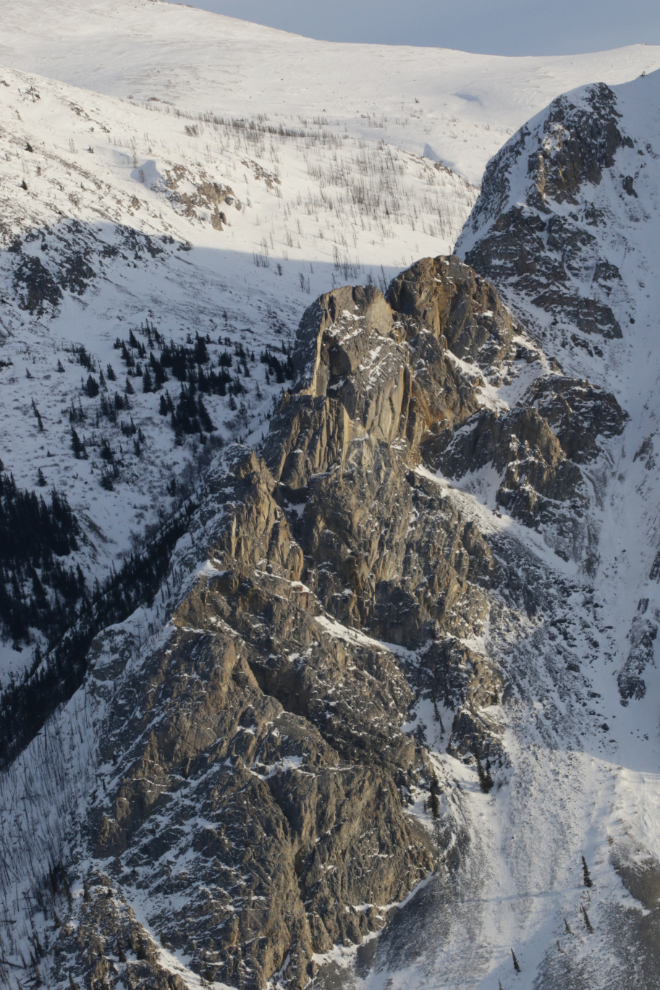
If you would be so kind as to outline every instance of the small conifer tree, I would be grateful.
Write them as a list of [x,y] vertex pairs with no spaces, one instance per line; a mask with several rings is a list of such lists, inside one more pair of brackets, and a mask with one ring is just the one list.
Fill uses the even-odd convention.
[[514,951],[511,947],[511,951],[513,962],[515,972],[520,973],[521,969]]
[[90,374],[84,387],[85,392],[89,398],[95,398],[99,393],[99,385],[95,378]]
[[477,770],[480,787],[484,794],[488,794],[494,785],[494,783],[490,771],[490,764],[485,770],[478,756],[476,756]]
[[33,397],[32,402],[32,408],[35,416],[38,422],[38,428],[40,432],[43,432],[44,430],[43,422],[39,411]]
[[437,776],[434,771],[431,779],[430,790],[430,808],[433,818],[437,820],[440,812],[439,797],[441,790]]
[[151,375],[147,366],[145,366],[143,377],[143,393],[149,393],[153,392],[153,383]]
[[590,888],[593,886],[593,882],[591,878],[589,870],[584,856],[582,856],[583,873],[584,881],[584,886]]
[[84,444],[73,426],[71,428],[71,446],[76,459],[86,459],[87,455]]

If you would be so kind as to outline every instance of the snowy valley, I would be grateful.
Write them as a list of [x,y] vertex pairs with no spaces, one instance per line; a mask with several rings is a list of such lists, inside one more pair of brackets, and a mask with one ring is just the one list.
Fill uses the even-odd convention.
[[[657,430],[658,189],[660,185],[660,51],[644,46],[571,58],[499,59],[453,52],[324,44],[183,7],[144,0],[59,4],[56,17],[10,0],[0,34],[0,346],[3,584],[0,660],[0,981],[5,987],[291,988],[652,988],[660,984],[659,682],[654,650],[660,621]],[[13,538],[27,518],[34,534]]]

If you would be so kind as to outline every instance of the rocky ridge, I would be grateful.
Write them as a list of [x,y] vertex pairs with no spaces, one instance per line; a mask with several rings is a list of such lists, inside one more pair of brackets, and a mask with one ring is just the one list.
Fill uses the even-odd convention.
[[[524,127],[493,157],[486,170],[481,195],[456,245],[456,251],[482,275],[493,280],[529,326],[555,347],[566,347],[569,341],[592,357],[604,358],[602,341],[622,338],[622,314],[627,325],[635,323],[634,298],[620,271],[618,227],[621,218],[638,223],[645,213],[635,189],[647,157],[656,154],[650,141],[645,146],[625,132],[617,94],[603,83],[560,97]],[[618,217],[613,206],[618,198],[620,204]]]
[[[613,89],[601,83],[560,97],[516,134],[488,164],[480,198],[455,248],[483,276],[492,279],[544,349],[554,351],[569,371],[566,384],[558,377],[534,385],[528,397],[530,405],[542,411],[572,461],[581,464],[592,478],[591,491],[581,490],[577,475],[561,479],[561,489],[572,499],[572,519],[588,516],[588,504],[602,504],[603,482],[589,471],[589,464],[598,457],[597,432],[604,438],[620,437],[630,417],[613,396],[578,378],[621,383],[621,371],[638,345],[646,363],[653,354],[653,316],[646,315],[653,266],[644,237],[655,208],[655,131],[639,124],[639,102],[653,106],[653,81],[642,77],[634,83]],[[633,615],[627,617],[629,647],[617,677],[622,703],[643,697],[646,689],[642,673],[652,662],[657,622],[644,616],[649,602],[643,591]],[[646,473],[654,471],[653,443],[655,414],[651,398],[639,401],[645,390],[643,370],[638,362],[628,389],[635,431],[633,464],[638,460]],[[478,444],[458,441],[458,450],[451,452],[453,468],[462,459],[479,466]],[[588,554],[590,573],[595,574],[598,562],[589,523],[578,538]],[[655,582],[658,572],[654,562],[648,566],[647,578]],[[547,520],[548,509],[540,502],[537,511]],[[636,479],[637,493],[645,488],[644,478]],[[625,460],[625,443],[619,456]]]
[[[613,398],[586,383],[550,373],[543,356],[488,283],[456,257],[423,260],[393,281],[386,296],[373,287],[340,288],[319,298],[302,317],[293,357],[298,379],[277,410],[259,454],[239,446],[226,451],[192,523],[189,570],[202,552],[208,563],[174,609],[168,633],[155,648],[141,650],[137,664],[121,635],[109,631],[96,642],[84,691],[101,706],[95,792],[84,829],[93,864],[68,902],[59,888],[43,917],[59,919],[47,953],[50,978],[151,987],[178,987],[174,952],[202,977],[239,987],[265,987],[270,978],[300,988],[314,975],[317,958],[337,944],[355,944],[386,923],[388,911],[434,869],[439,877],[452,868],[453,830],[430,815],[432,795],[456,787],[430,755],[417,707],[425,699],[451,720],[445,744],[456,757],[506,765],[498,707],[512,684],[506,661],[471,646],[487,627],[505,637],[519,622],[533,623],[540,607],[496,538],[486,537],[432,476],[438,467],[457,476],[489,460],[503,475],[499,504],[525,525],[536,525],[544,501],[567,499],[566,478],[579,494],[582,463],[598,455],[598,436],[619,429],[624,416]],[[514,409],[492,408],[490,382],[514,379],[531,365],[542,373]],[[139,923],[128,905],[144,902],[150,924]],[[459,460],[460,444],[476,438],[472,459]],[[579,427],[592,424],[582,448],[576,438]],[[521,435],[517,444],[509,437],[513,423]]]

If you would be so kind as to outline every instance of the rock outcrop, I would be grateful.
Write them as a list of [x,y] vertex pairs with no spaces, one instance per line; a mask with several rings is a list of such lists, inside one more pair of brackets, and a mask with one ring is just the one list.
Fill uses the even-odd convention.
[[616,153],[627,148],[633,153],[634,141],[622,132],[616,94],[603,83],[556,99],[545,112],[523,127],[488,164],[480,197],[455,249],[483,276],[492,279],[510,302],[540,329],[551,324],[565,338],[574,333],[573,343],[603,357],[602,348],[588,337],[621,338],[621,320],[613,308],[613,301],[630,306],[616,261],[616,249],[609,250],[601,236],[604,227],[613,225],[606,206],[583,190],[598,187],[606,174],[611,182]]
[[[563,499],[576,511],[582,497],[581,463],[599,454],[595,436],[617,432],[622,415],[613,399],[587,383],[553,375],[537,380],[520,406],[499,411],[484,406],[488,381],[510,375],[515,362],[535,348],[490,285],[455,257],[423,260],[394,281],[386,297],[373,287],[336,289],[310,306],[301,323],[293,358],[298,378],[275,414],[259,455],[243,446],[228,450],[196,515],[208,564],[174,611],[169,634],[135,665],[126,652],[100,649],[87,686],[107,707],[99,749],[101,795],[94,800],[87,826],[93,856],[116,893],[99,902],[98,883],[90,874],[91,898],[62,927],[61,951],[86,958],[82,972],[106,983],[166,987],[167,953],[176,952],[201,975],[241,988],[264,988],[272,978],[301,989],[314,972],[314,956],[339,943],[356,943],[386,923],[387,911],[442,861],[447,841],[421,810],[436,772],[415,725],[415,705],[424,698],[452,713],[448,747],[458,758],[504,759],[496,713],[506,682],[495,660],[470,647],[489,622],[497,589],[526,609],[525,596],[473,521],[464,517],[428,469],[459,476],[489,463],[502,474],[499,503],[530,526],[552,515],[549,506]],[[125,903],[147,903],[151,935],[139,929]],[[580,445],[578,431],[588,429],[591,439]]]

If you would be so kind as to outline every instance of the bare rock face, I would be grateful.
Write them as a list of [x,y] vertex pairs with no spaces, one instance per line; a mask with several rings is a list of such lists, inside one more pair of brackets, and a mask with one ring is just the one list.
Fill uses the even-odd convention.
[[[459,758],[503,758],[496,710],[506,685],[496,663],[466,646],[464,640],[481,635],[493,608],[493,590],[527,601],[474,522],[465,518],[428,470],[438,468],[456,477],[490,463],[502,475],[499,504],[529,525],[537,525],[561,499],[576,512],[582,497],[581,463],[599,454],[595,435],[616,433],[623,415],[611,398],[584,382],[551,375],[538,380],[520,406],[498,412],[484,406],[483,394],[492,376],[509,375],[512,363],[534,348],[489,284],[456,258],[425,259],[395,280],[386,298],[374,287],[340,289],[321,297],[302,317],[294,358],[298,379],[273,418],[260,455],[242,446],[228,451],[196,515],[207,563],[176,608],[167,634],[135,663],[108,638],[107,660],[92,667],[87,689],[106,706],[99,751],[99,785],[86,826],[91,855],[105,872],[88,874],[89,896],[67,908],[57,943],[76,976],[106,985],[178,990],[173,951],[205,979],[261,990],[274,978],[301,989],[314,972],[313,956],[339,943],[355,943],[387,922],[387,906],[402,900],[444,855],[442,833],[432,833],[409,809],[428,790],[433,772],[422,736],[410,730],[411,710],[423,698],[453,713],[448,749]],[[128,905],[148,904],[149,929],[139,924]]]
[[634,616],[628,636],[631,646],[624,665],[618,674],[617,681],[622,704],[626,705],[630,699],[642,699],[646,692],[646,684],[642,676],[647,666],[653,662],[654,652],[654,642],[657,638],[658,628],[657,623],[642,614]]
[[185,952],[196,969],[236,986],[263,987],[275,971],[293,986],[304,986],[313,953],[326,951],[338,942],[355,943],[386,920],[378,907],[401,900],[434,866],[435,852],[429,836],[406,812],[402,797],[425,778],[425,755],[400,729],[413,695],[391,652],[365,637],[352,639],[325,614],[315,594],[300,581],[304,557],[274,496],[276,484],[264,464],[247,451],[217,494],[222,521],[209,551],[215,572],[196,585],[175,613],[173,635],[135,674],[127,674],[113,700],[102,757],[123,767],[106,786],[106,799],[91,826],[99,859],[111,856],[151,902],[166,905],[158,922],[167,944]]
[[551,316],[554,326],[563,324],[578,331],[577,342],[590,346],[580,335],[620,338],[623,331],[611,305],[611,296],[623,293],[619,271],[613,259],[603,254],[603,245],[597,234],[607,218],[591,199],[582,195],[583,188],[599,186],[605,173],[612,169],[618,149],[634,145],[621,131],[615,93],[602,83],[575,95],[561,96],[553,102],[540,121],[525,125],[494,157],[487,167],[480,197],[457,244],[456,251],[483,276],[492,280],[530,318],[535,311]]
[[447,258],[423,259],[394,279],[388,291],[387,298],[393,309],[404,317],[407,325],[415,328],[417,333],[422,329],[430,330],[436,337],[444,337],[450,350],[455,356],[488,370],[501,366],[503,360],[511,354],[513,338],[518,331],[516,322],[508,310],[503,306],[493,285],[477,275],[473,268],[454,256]]
[[428,443],[425,448],[426,459],[451,477],[459,478],[488,466],[493,467],[502,475],[502,481],[496,495],[497,502],[526,524],[532,526],[540,522],[548,523],[557,517],[557,504],[564,504],[568,517],[580,516],[588,502],[579,465],[589,463],[601,453],[598,437],[610,438],[621,434],[628,417],[612,395],[586,381],[554,375],[538,379],[530,388],[519,406],[502,415],[484,409],[466,422],[447,444]]
[[474,754],[487,758],[500,755],[499,728],[487,710],[500,704],[504,684],[501,673],[494,664],[472,650],[456,637],[446,637],[431,641],[421,653],[419,664],[407,670],[408,676],[422,696],[429,697],[434,705],[442,704],[444,708],[456,712],[448,745],[448,752],[457,757]]
[[618,123],[620,116],[616,108],[616,101],[613,91],[603,83],[589,88],[584,106],[575,105],[568,96],[562,96],[553,102],[544,125],[545,133],[556,135],[556,141],[542,146],[529,160],[528,172],[533,175],[541,203],[548,198],[560,203],[578,204],[577,195],[582,184],[587,183],[597,185],[601,182],[604,170],[612,167],[616,152],[626,140],[621,134]]
[[[69,971],[71,987],[79,987],[69,963],[74,959],[76,976],[84,986],[115,986],[120,972],[124,986],[132,990],[147,986],[156,990],[186,990],[186,982],[159,959],[159,951],[148,931],[138,922],[132,909],[108,876],[91,870],[86,877],[83,896],[78,906],[76,924],[66,920],[62,927],[55,954],[59,977]],[[51,896],[56,898],[60,891],[56,882]]]
[[602,437],[607,439],[621,435],[628,417],[613,395],[587,381],[557,375],[537,380],[525,398],[525,404],[535,407],[546,420],[557,437],[566,456],[576,463],[583,464],[594,460],[601,452],[597,437]]
[[459,477],[487,466],[493,466],[503,477],[496,494],[497,502],[526,524],[533,527],[538,522],[551,522],[556,513],[554,502],[565,503],[571,514],[579,513],[586,503],[582,475],[578,466],[567,458],[559,440],[544,417],[534,408],[513,409],[508,415],[497,415],[489,411],[481,412],[455,437],[435,461],[450,476]]

